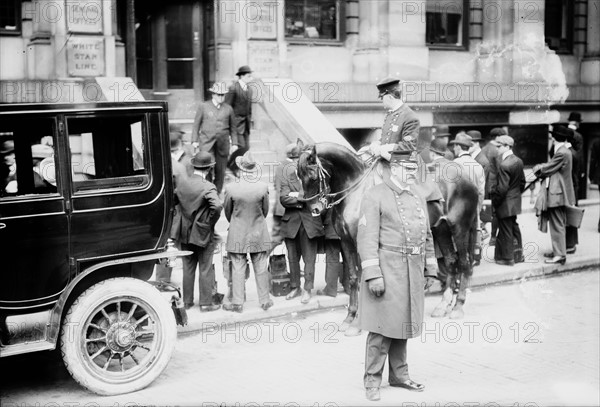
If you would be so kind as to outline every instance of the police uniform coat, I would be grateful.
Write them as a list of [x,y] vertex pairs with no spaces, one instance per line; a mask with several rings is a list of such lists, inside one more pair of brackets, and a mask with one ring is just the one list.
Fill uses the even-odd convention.
[[234,182],[227,184],[225,188],[224,206],[225,216],[230,223],[227,237],[226,250],[232,253],[247,253],[268,252],[271,247],[271,241],[266,222],[269,208],[269,202],[268,185],[263,182],[256,182],[243,176]]
[[[424,311],[425,264],[436,264],[425,198],[409,190],[402,190],[386,178],[383,183],[375,186],[364,196],[361,206],[358,224],[357,245],[362,268],[358,318],[360,328],[372,332],[391,338],[406,339],[420,335]],[[379,297],[374,296],[368,288],[368,280],[382,276],[385,284],[385,293]]]
[[385,117],[384,123],[382,127],[381,144],[397,144],[397,148],[404,150],[416,150],[419,133],[420,125],[419,119],[412,109],[407,105],[403,103],[399,108],[393,111],[388,111]]
[[284,238],[294,239],[298,233],[301,224],[304,227],[309,239],[324,236],[325,232],[322,222],[321,217],[313,217],[308,206],[301,202],[296,198],[289,195],[292,192],[299,192],[301,197],[303,193],[301,183],[295,171],[289,173],[289,177],[284,177],[281,179],[280,200],[281,204],[286,208],[282,218],[281,233]]

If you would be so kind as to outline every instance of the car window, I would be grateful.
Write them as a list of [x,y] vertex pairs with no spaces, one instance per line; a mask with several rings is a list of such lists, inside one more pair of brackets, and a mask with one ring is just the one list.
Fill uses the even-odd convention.
[[0,121],[0,153],[2,160],[0,168],[0,194],[2,198],[19,196],[57,193],[57,186],[58,182],[55,167],[55,120],[51,118],[30,118],[24,119],[4,119]]
[[147,143],[147,136],[145,128],[145,115],[125,115],[106,117],[66,117],[71,157],[71,163],[73,182],[75,191],[86,191],[104,189],[132,187],[142,187],[148,184],[149,179],[148,166],[145,150]]

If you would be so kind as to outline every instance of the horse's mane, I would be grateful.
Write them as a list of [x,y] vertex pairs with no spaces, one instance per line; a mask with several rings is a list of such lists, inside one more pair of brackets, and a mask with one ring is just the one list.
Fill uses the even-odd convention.
[[346,187],[348,183],[352,182],[362,174],[365,168],[363,161],[352,151],[348,148],[339,144],[328,142],[323,142],[307,146],[300,155],[298,163],[298,172],[301,177],[305,174],[309,165],[310,152],[314,146],[318,157],[324,170],[328,173],[330,179],[329,181],[333,193]]

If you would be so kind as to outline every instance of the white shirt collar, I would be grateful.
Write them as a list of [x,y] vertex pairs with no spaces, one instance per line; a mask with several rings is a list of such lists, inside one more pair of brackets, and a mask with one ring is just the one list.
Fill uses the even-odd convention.
[[244,91],[247,89],[247,84],[243,81],[241,79],[239,80],[238,81],[241,87]]
[[510,150],[505,151],[502,155],[502,160],[504,160],[509,156],[514,154],[512,150],[508,149]]
[[394,112],[398,110],[403,106],[404,102],[400,99],[398,99],[398,104],[395,108],[387,110],[391,113]]
[[178,149],[178,150],[171,152],[171,157],[177,161],[181,158],[184,153],[184,150],[182,149]]
[[555,151],[556,151],[564,145],[565,145],[565,142],[556,142],[555,147]]
[[214,105],[217,109],[220,109],[220,105],[222,105],[216,102],[214,101],[216,100],[212,100],[212,101]]

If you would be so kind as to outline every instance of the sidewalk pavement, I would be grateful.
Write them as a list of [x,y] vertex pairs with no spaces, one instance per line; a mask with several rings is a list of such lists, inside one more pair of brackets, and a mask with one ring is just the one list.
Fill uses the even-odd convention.
[[[599,216],[600,202],[598,189],[588,189],[588,199],[579,201],[579,206],[584,207],[585,212],[582,224],[579,230],[579,242],[576,253],[567,256],[566,265],[553,265],[545,264],[543,254],[552,250],[549,232],[545,234],[537,230],[537,220],[533,208],[533,204],[528,193],[523,195],[523,212],[517,219],[521,229],[525,262],[511,267],[499,265],[494,262],[494,248],[487,245],[488,240],[483,244],[481,264],[475,268],[471,284],[471,288],[494,284],[514,282],[536,277],[558,273],[579,271],[600,266],[600,234],[597,229]],[[321,253],[317,258],[315,277],[315,287],[311,301],[307,304],[300,304],[300,296],[289,301],[282,297],[272,297],[275,305],[267,311],[262,310],[259,306],[253,270],[246,284],[247,299],[244,305],[243,313],[228,312],[221,309],[213,312],[201,312],[198,305],[188,310],[188,324],[184,327],[178,326],[179,334],[193,333],[235,323],[250,322],[303,312],[347,306],[349,298],[345,293],[338,294],[336,298],[325,296],[316,296],[316,290],[325,287],[325,256]],[[214,262],[219,292],[226,294],[228,289],[226,280],[223,276],[222,259],[224,252],[217,252],[214,257]],[[216,231],[224,240],[227,235],[228,224],[223,215],[217,224]],[[173,270],[172,282],[181,287],[182,276],[181,261]],[[427,295],[440,295],[434,284]],[[284,252],[285,248],[283,244],[276,248],[274,253],[279,254]],[[196,280],[195,297],[198,298],[198,284]],[[271,219],[269,214],[268,222],[270,229]]]

